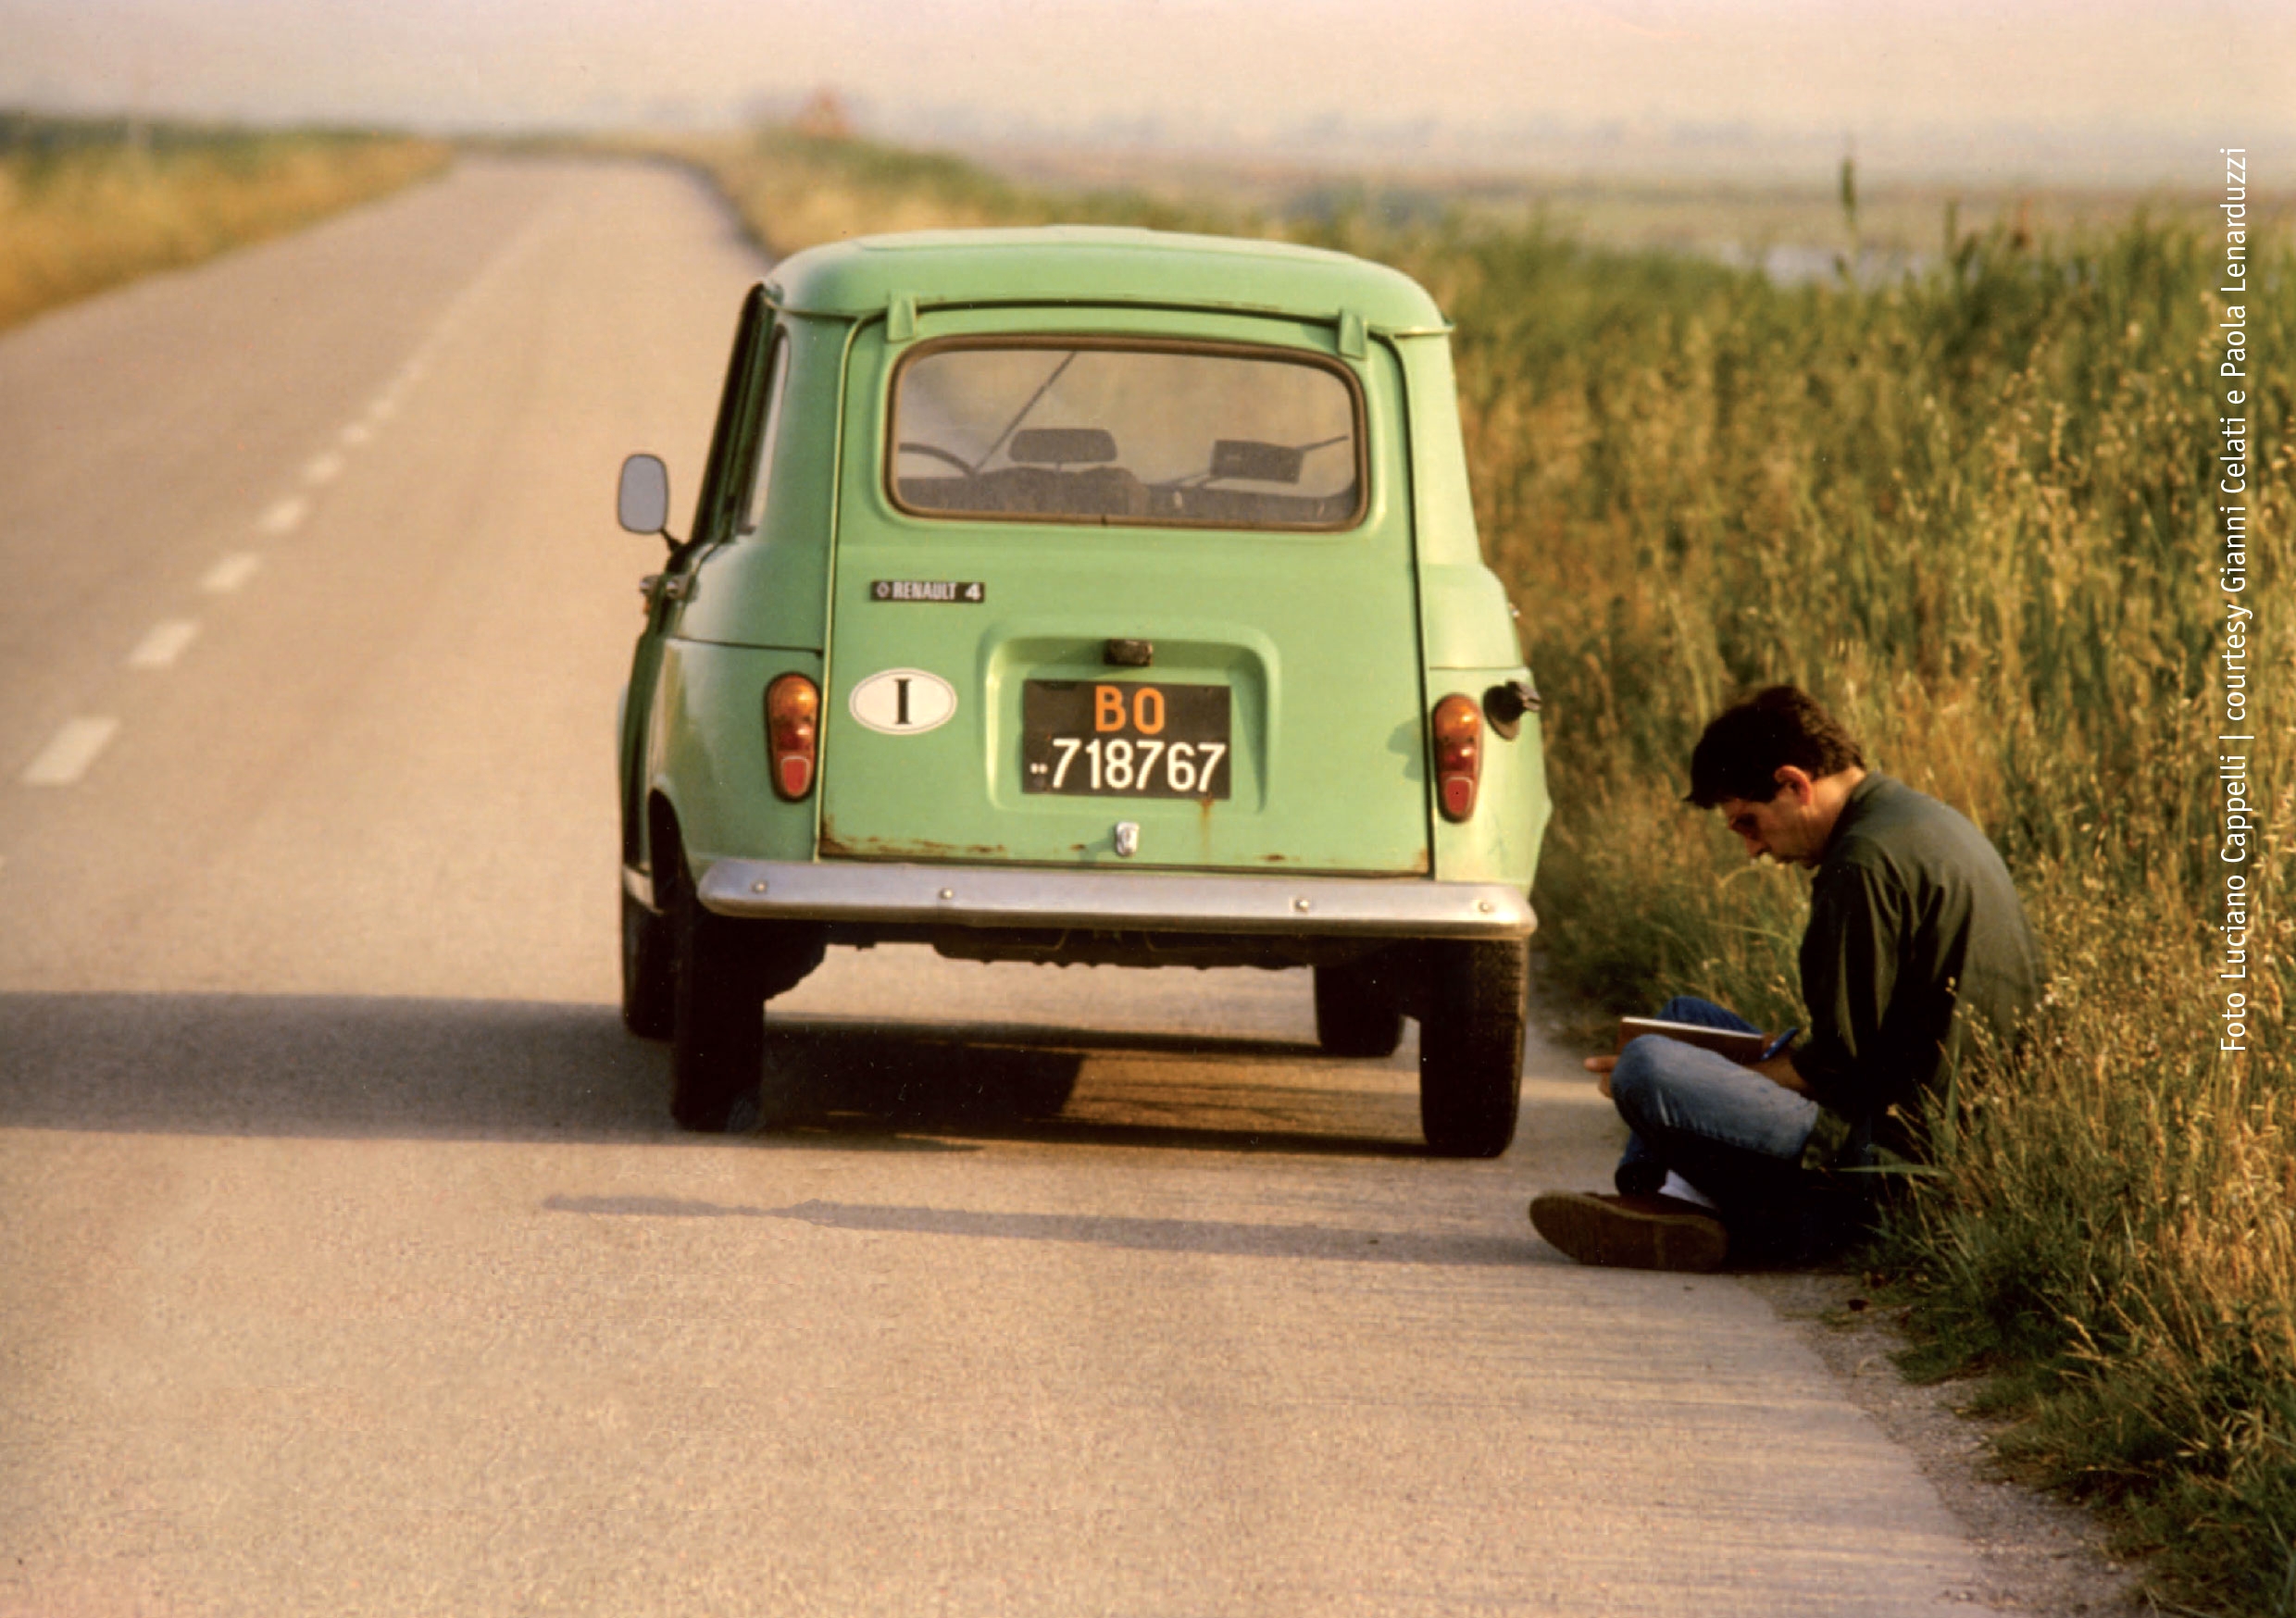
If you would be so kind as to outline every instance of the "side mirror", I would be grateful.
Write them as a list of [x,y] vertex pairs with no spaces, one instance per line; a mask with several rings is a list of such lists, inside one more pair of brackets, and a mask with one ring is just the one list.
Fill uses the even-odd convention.
[[666,467],[659,458],[647,453],[629,455],[621,466],[618,496],[618,514],[620,526],[632,533],[660,535],[666,539],[669,500],[668,479]]

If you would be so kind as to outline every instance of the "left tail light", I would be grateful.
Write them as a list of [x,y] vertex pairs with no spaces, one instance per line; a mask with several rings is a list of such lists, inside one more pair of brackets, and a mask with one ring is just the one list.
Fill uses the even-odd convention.
[[773,786],[780,797],[792,802],[805,798],[812,789],[817,768],[820,698],[816,684],[803,674],[790,673],[780,676],[768,685],[764,701],[767,745]]
[[1441,700],[1433,710],[1432,724],[1439,807],[1446,819],[1464,822],[1474,813],[1478,792],[1481,748],[1482,716],[1473,698],[1456,692]]

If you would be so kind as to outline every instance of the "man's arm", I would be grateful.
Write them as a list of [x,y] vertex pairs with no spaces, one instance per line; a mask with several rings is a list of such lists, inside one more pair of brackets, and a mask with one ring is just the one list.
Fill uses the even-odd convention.
[[1843,1115],[1858,1119],[1873,1114],[1891,1098],[1880,1028],[1896,986],[1902,936],[1906,924],[1903,896],[1884,870],[1854,862],[1823,869],[1814,889],[1811,914],[1800,957],[1803,998],[1811,1019],[1809,1039],[1787,1058],[1801,1082],[1791,1086]]

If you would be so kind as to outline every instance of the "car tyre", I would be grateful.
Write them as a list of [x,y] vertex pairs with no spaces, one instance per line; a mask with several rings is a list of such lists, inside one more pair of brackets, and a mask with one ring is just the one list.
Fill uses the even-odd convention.
[[1518,1114],[1529,972],[1527,940],[1445,940],[1429,945],[1429,1000],[1420,1031],[1420,1095],[1423,1135],[1429,1149],[1440,1156],[1489,1158],[1503,1154],[1513,1139]]
[[625,889],[621,895],[622,1020],[630,1033],[647,1039],[663,1040],[672,1038],[675,1023],[676,944],[672,917],[652,911]]
[[742,924],[712,914],[700,903],[691,879],[680,879],[671,907],[675,951],[673,1006],[671,1113],[681,1128],[721,1134],[745,1117],[755,1121],[762,1079],[767,963]]
[[1372,974],[1360,965],[1315,966],[1314,970],[1314,1003],[1318,1043],[1325,1052],[1338,1057],[1374,1058],[1391,1055],[1401,1041],[1404,1014],[1380,992]]

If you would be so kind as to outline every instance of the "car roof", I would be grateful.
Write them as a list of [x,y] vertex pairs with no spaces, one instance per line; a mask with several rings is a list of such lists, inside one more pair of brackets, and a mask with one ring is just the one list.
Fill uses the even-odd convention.
[[1352,312],[1369,328],[1393,334],[1446,330],[1448,325],[1425,290],[1399,271],[1338,252],[1283,243],[1108,227],[1053,226],[1025,229],[933,230],[856,238],[800,252],[776,265],[765,282],[767,298],[780,308],[798,313],[856,317],[883,311],[901,299],[920,308],[993,305],[1117,304],[1253,311],[1329,321]]

